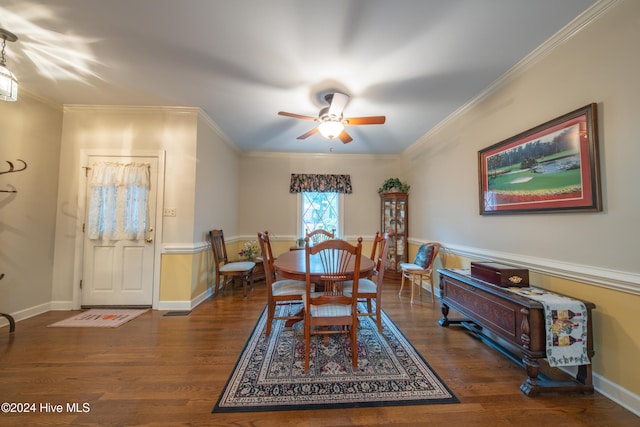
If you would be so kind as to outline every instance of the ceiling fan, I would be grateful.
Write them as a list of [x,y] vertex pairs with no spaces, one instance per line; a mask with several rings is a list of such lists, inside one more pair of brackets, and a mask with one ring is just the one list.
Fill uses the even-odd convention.
[[346,126],[380,124],[384,124],[386,119],[385,116],[373,116],[363,117],[343,118],[343,111],[350,97],[342,93],[336,92],[325,95],[325,99],[330,105],[322,108],[319,113],[317,118],[291,113],[280,111],[279,115],[318,122],[318,126],[296,138],[299,139],[305,139],[319,131],[325,138],[330,139],[337,137],[345,144],[353,140],[344,128]]

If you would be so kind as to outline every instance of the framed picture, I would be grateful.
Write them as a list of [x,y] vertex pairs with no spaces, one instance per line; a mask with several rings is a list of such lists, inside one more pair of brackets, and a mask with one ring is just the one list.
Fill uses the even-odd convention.
[[544,213],[572,211],[602,211],[601,203],[596,114],[596,103],[581,108],[486,148],[478,152],[479,167],[480,215],[527,213]]

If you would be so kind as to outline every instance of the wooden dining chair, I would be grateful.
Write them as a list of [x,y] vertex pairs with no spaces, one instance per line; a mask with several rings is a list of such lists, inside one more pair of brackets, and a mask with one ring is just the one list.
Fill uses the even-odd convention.
[[[372,246],[370,259],[376,262],[376,258],[376,256],[382,248],[381,247],[382,239],[380,235],[380,231],[376,231],[376,233],[374,237]],[[374,270],[367,278],[371,279],[374,276],[378,273],[378,267],[377,263],[376,263],[376,267]],[[388,235],[387,233],[387,237],[388,239]]]
[[[358,316],[374,317],[379,331],[382,332],[382,320],[381,315],[382,299],[381,301],[386,260],[389,248],[389,238],[387,233],[381,236],[377,232],[374,240],[371,258],[375,264],[375,269],[373,275],[368,278],[360,278],[357,293],[357,297],[359,301],[366,301],[367,311],[363,312],[359,311]],[[345,292],[352,292],[352,282],[348,280],[345,284]],[[375,300],[375,313],[373,310],[372,300]]]
[[409,279],[411,283],[411,303],[414,303],[414,286],[418,286],[421,293],[423,280],[427,280],[430,284],[431,290],[431,300],[435,303],[435,289],[433,279],[433,264],[439,252],[441,246],[439,243],[429,242],[420,246],[413,263],[401,263],[400,266],[402,278],[401,279],[401,287],[399,293],[401,296],[405,281],[405,279]]
[[335,228],[329,231],[322,229],[318,229],[311,231],[307,230],[305,238],[309,238],[310,244],[314,245],[322,241],[336,238],[335,237]]
[[219,291],[223,293],[228,279],[233,282],[237,279],[241,279],[243,284],[243,298],[247,298],[249,286],[253,290],[253,274],[255,266],[255,262],[249,261],[245,261],[229,262],[224,237],[223,230],[214,229],[209,232],[211,246],[216,277],[214,293],[216,297]]
[[[342,240],[327,240],[312,246],[306,237],[305,255],[306,273],[306,288],[304,302],[305,374],[308,370],[310,364],[311,336],[318,334],[325,336],[325,346],[328,342],[328,336],[332,334],[346,334],[350,336],[352,363],[355,370],[358,366],[357,335],[357,295],[362,247],[362,238],[360,237],[356,246]],[[314,262],[320,263],[323,272],[321,279],[322,291],[314,292],[311,280],[311,257],[315,257]],[[344,282],[352,278],[352,293],[344,292]]]
[[274,259],[269,236],[268,231],[263,232],[258,232],[258,242],[261,249],[265,274],[265,279],[267,287],[267,311],[268,317],[265,331],[266,337],[270,336],[273,320],[303,320],[302,309],[293,314],[289,311],[287,315],[275,316],[276,306],[283,305],[291,305],[296,302],[301,303],[306,289],[306,282],[301,280],[283,279],[277,280],[274,267]]

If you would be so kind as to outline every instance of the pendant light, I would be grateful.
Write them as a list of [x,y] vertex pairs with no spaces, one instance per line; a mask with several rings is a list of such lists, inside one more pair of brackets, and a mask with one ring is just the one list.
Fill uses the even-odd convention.
[[338,120],[328,120],[322,122],[318,127],[319,132],[327,139],[332,139],[336,137],[344,130],[344,126],[342,122]]
[[6,67],[5,54],[6,41],[15,42],[18,38],[14,34],[4,29],[0,28],[0,37],[2,37],[2,49],[0,59],[0,100],[9,101],[16,101],[18,92],[18,82],[14,74]]

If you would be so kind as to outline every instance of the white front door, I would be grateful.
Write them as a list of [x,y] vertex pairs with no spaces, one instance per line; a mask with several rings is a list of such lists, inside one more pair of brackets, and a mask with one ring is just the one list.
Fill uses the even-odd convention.
[[156,247],[154,222],[156,218],[158,187],[158,158],[143,156],[100,156],[88,155],[85,213],[85,224],[88,224],[91,170],[91,165],[102,162],[134,163],[148,163],[150,167],[150,188],[148,196],[148,220],[146,236],[139,240],[121,240],[109,241],[88,239],[88,232],[84,232],[83,268],[82,277],[81,302],[82,306],[153,306],[154,264]]

